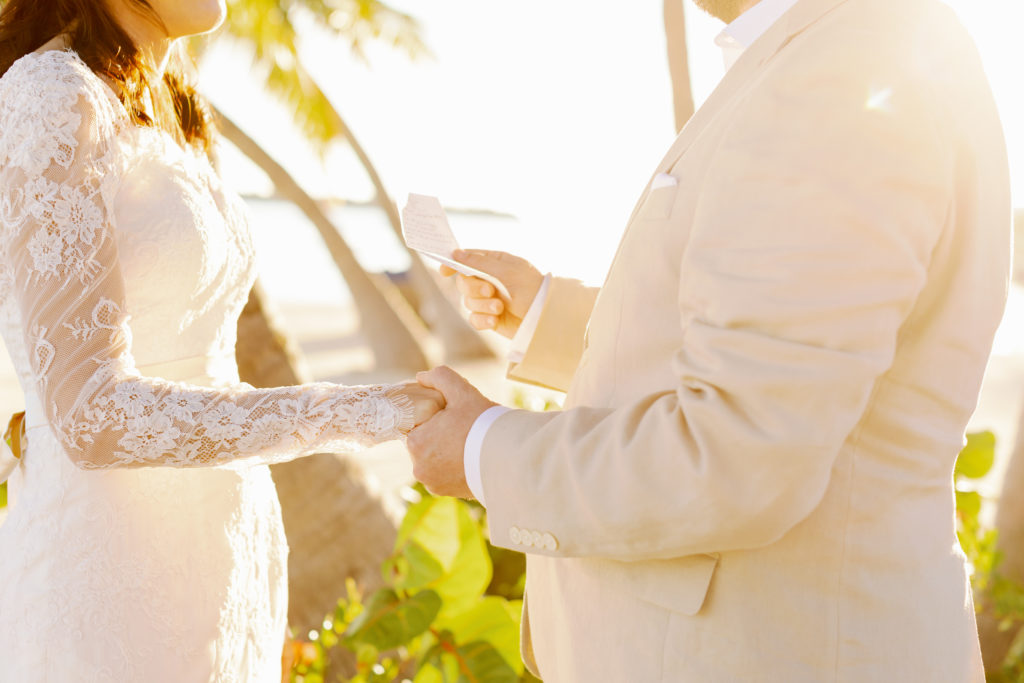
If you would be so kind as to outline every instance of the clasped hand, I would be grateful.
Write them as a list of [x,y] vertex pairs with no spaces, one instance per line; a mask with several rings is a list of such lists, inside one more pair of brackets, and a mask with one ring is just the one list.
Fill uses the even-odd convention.
[[485,397],[460,375],[446,365],[417,374],[417,382],[407,383],[397,390],[413,402],[415,427],[407,433],[407,445],[413,460],[413,475],[434,494],[467,498],[474,497],[465,480],[463,457],[464,447],[470,429],[480,414],[496,404]]
[[[414,476],[434,494],[467,498],[474,497],[465,479],[464,451],[467,438],[473,425],[481,414],[497,404],[483,396],[475,387],[450,368],[443,366],[417,375],[418,384],[406,385],[407,394],[416,404],[416,427],[408,433],[407,445],[412,457]],[[492,285],[480,279],[457,274],[457,286],[470,313],[470,322],[478,329],[491,329],[509,338],[514,336],[537,293],[543,280],[541,273],[525,260],[502,252],[478,251],[461,251],[454,254],[456,260],[497,277],[508,288],[510,299],[502,300]],[[442,266],[441,275],[450,276],[456,274],[454,270]]]

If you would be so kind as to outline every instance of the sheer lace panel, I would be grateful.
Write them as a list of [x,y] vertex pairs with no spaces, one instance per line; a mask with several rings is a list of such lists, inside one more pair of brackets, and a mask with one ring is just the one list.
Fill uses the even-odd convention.
[[0,243],[5,271],[3,295],[14,299],[19,311],[37,390],[50,423],[71,460],[85,468],[162,465],[209,466],[245,458],[272,463],[316,450],[344,450],[393,438],[411,426],[411,404],[391,388],[380,386],[346,387],[324,383],[259,391],[245,384],[221,390],[141,377],[135,367],[111,205],[121,180],[117,171],[118,137],[128,124],[104,86],[79,60],[33,61],[42,72],[33,81],[35,89],[3,104],[0,137]]

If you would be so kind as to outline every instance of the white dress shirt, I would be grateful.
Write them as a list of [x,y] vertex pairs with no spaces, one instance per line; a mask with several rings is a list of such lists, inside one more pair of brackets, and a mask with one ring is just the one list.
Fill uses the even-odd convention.
[[[744,52],[799,0],[762,0],[725,27],[715,40],[716,45],[722,49],[724,65],[727,71],[731,68]],[[464,466],[467,483],[474,496],[481,504],[485,504],[480,461],[483,442],[487,432],[494,421],[511,409],[501,406],[494,406],[480,415],[474,423],[468,435],[464,448]],[[512,342],[509,359],[512,363],[521,361],[535,331],[548,294],[550,275],[547,275]]]
[[732,67],[746,49],[751,45],[795,4],[798,0],[762,0],[725,27],[715,40],[715,44],[722,50],[726,72]]

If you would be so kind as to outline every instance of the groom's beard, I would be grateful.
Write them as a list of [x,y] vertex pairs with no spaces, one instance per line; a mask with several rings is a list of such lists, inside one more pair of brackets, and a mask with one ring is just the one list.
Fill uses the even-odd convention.
[[747,8],[757,3],[749,0],[694,0],[695,4],[701,9],[715,17],[727,23],[732,22]]

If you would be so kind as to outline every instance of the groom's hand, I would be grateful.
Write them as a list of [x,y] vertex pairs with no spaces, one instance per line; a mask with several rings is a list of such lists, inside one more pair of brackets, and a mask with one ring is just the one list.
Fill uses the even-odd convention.
[[[453,253],[454,260],[494,276],[505,285],[510,294],[508,302],[502,299],[491,284],[479,278],[457,274],[457,286],[463,297],[463,303],[470,312],[469,321],[478,330],[491,329],[508,338],[513,338],[542,284],[544,276],[525,259],[501,251],[471,250],[460,250]],[[444,276],[449,276],[457,272],[443,265],[440,272]]]
[[412,457],[414,475],[432,494],[465,498],[474,497],[465,479],[464,458],[465,442],[472,425],[482,413],[496,404],[485,397],[474,387],[449,367],[442,366],[428,372],[418,373],[417,380],[424,386],[439,391],[445,398],[446,406],[432,418],[408,434],[407,445]]

